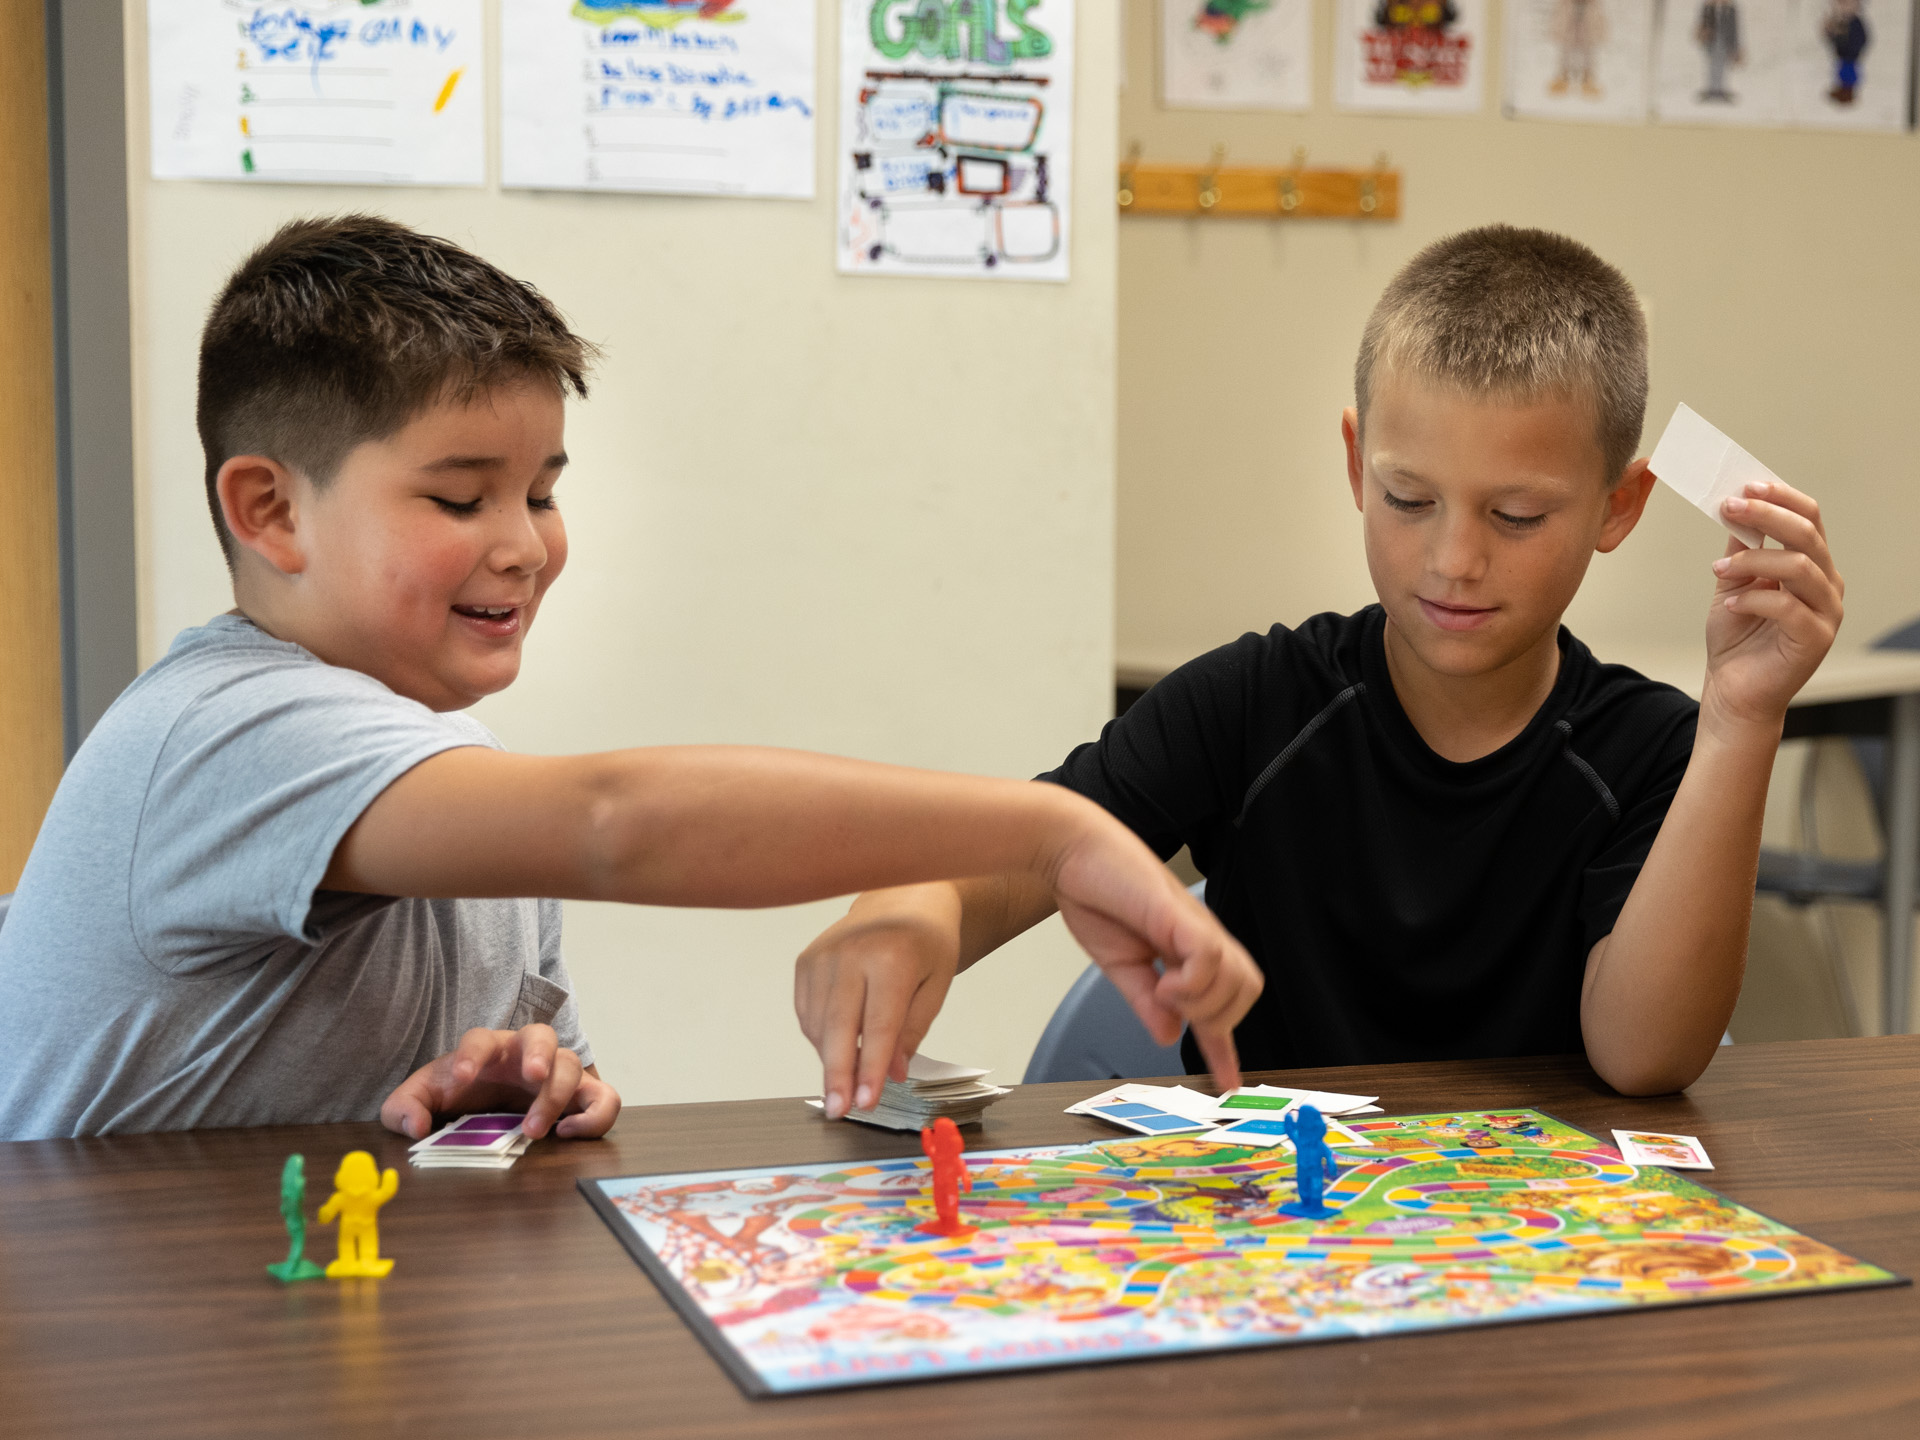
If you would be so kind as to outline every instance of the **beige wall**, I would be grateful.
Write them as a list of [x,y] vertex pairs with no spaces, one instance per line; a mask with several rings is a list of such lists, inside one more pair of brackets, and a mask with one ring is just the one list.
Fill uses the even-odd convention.
[[[1081,5],[1073,281],[1065,286],[837,277],[832,256],[838,0],[820,0],[819,199],[809,203],[463,190],[279,188],[147,180],[143,14],[129,3],[140,490],[143,660],[231,601],[204,507],[192,414],[196,332],[213,291],[242,254],[286,217],[365,206],[452,237],[544,288],[607,353],[593,400],[571,414],[564,502],[573,544],[568,574],[547,602],[519,684],[479,710],[513,748],[551,753],[692,740],[769,743],[986,773],[1025,776],[1051,764],[1108,713],[1112,667],[1114,256],[1115,13],[1102,2]],[[632,1103],[815,1091],[818,1073],[791,1016],[790,958],[841,906],[732,915],[577,905],[568,911],[569,956],[603,1066]],[[1048,1014],[1081,962],[1056,922],[963,980],[928,1044],[930,1052],[1017,1076]]]
[[[1575,125],[1500,119],[1496,86],[1475,118],[1391,118],[1336,115],[1331,104],[1331,0],[1318,0],[1317,105],[1305,116],[1161,110],[1154,64],[1157,11],[1151,0],[1127,0],[1128,62],[1119,140],[1142,143],[1147,159],[1203,162],[1218,141],[1232,162],[1286,164],[1295,145],[1308,146],[1310,164],[1362,166],[1383,150],[1404,173],[1404,218],[1384,225],[1130,217],[1120,223],[1119,646],[1121,658],[1180,660],[1247,630],[1372,600],[1336,430],[1360,330],[1371,304],[1397,267],[1428,240],[1491,220],[1550,227],[1576,236],[1625,269],[1651,310],[1653,381],[1646,448],[1682,397],[1781,473],[1821,498],[1849,593],[1845,643],[1858,645],[1920,611],[1920,486],[1914,483],[1920,411],[1913,401],[1915,336],[1920,334],[1920,137]],[[1697,640],[1720,536],[1714,526],[1664,490],[1622,552],[1597,560],[1568,622],[1595,647]]]

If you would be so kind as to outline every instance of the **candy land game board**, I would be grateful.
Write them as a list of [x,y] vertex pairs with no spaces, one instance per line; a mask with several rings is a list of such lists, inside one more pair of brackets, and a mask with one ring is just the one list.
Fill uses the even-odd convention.
[[1342,1174],[1326,1190],[1331,1220],[1292,1219],[1276,1212],[1294,1193],[1291,1154],[1226,1145],[1195,1134],[967,1154],[973,1189],[961,1197],[961,1217],[973,1233],[943,1239],[915,1229],[934,1217],[925,1158],[579,1181],[587,1198],[741,1386],[751,1394],[786,1393],[977,1373],[1903,1283],[1899,1276],[1841,1253],[1668,1170],[1627,1164],[1613,1147],[1537,1110],[1362,1119],[1351,1124],[1369,1143],[1336,1151]]

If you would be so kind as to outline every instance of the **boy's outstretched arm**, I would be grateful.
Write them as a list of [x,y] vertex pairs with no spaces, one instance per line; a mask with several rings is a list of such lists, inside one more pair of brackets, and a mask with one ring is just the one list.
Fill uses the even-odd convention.
[[1725,514],[1779,542],[1783,549],[1748,549],[1734,539],[1714,568],[1718,579],[1707,627],[1708,665],[1695,743],[1686,773],[1613,931],[1589,952],[1582,999],[1582,1029],[1589,1061],[1607,1082],[1627,1095],[1665,1093],[1686,1087],[1704,1071],[1732,1013],[1744,968],[1765,797],[1788,703],[1823,660],[1842,620],[1844,584],[1833,563],[1816,502],[1782,483],[1748,485],[1746,498],[1725,501]]
[[[579,757],[526,757],[471,746],[441,753],[400,777],[374,801],[339,843],[321,886],[332,889],[420,897],[540,896],[693,906],[761,907],[968,875],[1019,876],[1060,909],[1076,938],[1113,974],[1134,977],[1129,995],[1151,987],[1201,1027],[1214,1016],[1231,1016],[1209,1058],[1224,1083],[1238,1083],[1230,1030],[1259,992],[1259,974],[1244,951],[1132,833],[1096,804],[1057,786],[943,774],[780,750],[720,746],[642,749]],[[828,1110],[835,1116],[872,1093],[905,1056],[898,1042],[920,984],[904,984],[894,957],[872,949],[828,979],[813,1040],[828,1065]],[[1168,975],[1154,979],[1153,958],[1165,958]],[[857,1051],[859,1082],[846,1084]]]

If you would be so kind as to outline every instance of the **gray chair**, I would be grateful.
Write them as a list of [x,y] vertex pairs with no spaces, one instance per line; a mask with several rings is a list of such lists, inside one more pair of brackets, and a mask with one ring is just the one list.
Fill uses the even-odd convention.
[[[1841,899],[1880,903],[1886,890],[1884,861],[1834,858],[1818,853],[1816,828],[1811,822],[1814,774],[1810,766],[1804,778],[1800,799],[1804,832],[1816,848],[1800,852],[1761,848],[1756,890],[1781,896],[1791,904],[1803,906],[1822,900]],[[1885,737],[1878,735],[1850,736],[1851,749],[1865,779],[1884,833],[1889,801]],[[1870,649],[1920,650],[1920,621],[1915,621],[1877,640]]]
[[[1844,859],[1821,854],[1815,817],[1816,767],[1810,764],[1803,771],[1800,796],[1801,830],[1809,849],[1790,852],[1762,847],[1759,858],[1756,892],[1778,896],[1799,908],[1821,901],[1848,900],[1885,906],[1889,895],[1886,859]],[[1848,735],[1850,747],[1870,794],[1883,836],[1888,834],[1892,804],[1887,741],[1884,734],[1860,733],[1861,722],[1869,717],[1849,716],[1838,724],[1809,733]],[[1890,1014],[1904,1012],[1905,978],[1892,967],[1903,962],[1890,958],[1904,948],[1890,935],[1888,967],[1883,978],[1883,1008]],[[1836,947],[1828,947],[1850,1029],[1859,1034],[1862,1028],[1851,985]],[[1920,650],[1920,619],[1879,638],[1870,648],[1881,650]],[[1874,729],[1886,723],[1876,716],[1863,728]],[[1899,1031],[1904,1025],[1883,1023],[1883,1028]]]
[[[1026,1084],[1060,1081],[1105,1081],[1181,1075],[1187,1070],[1178,1043],[1162,1047],[1148,1033],[1126,1001],[1096,964],[1086,967],[1056,1009],[1038,1042],[1022,1079]],[[1196,897],[1204,898],[1204,880],[1190,887]]]

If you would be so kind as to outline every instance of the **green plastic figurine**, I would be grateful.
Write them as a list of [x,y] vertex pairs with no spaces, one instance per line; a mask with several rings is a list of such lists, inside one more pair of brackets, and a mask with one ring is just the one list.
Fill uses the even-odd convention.
[[303,1155],[293,1154],[287,1158],[281,1174],[280,1208],[290,1237],[290,1248],[286,1261],[266,1266],[269,1274],[284,1283],[322,1278],[327,1274],[323,1267],[303,1257],[306,1222],[303,1209],[306,1186]]

